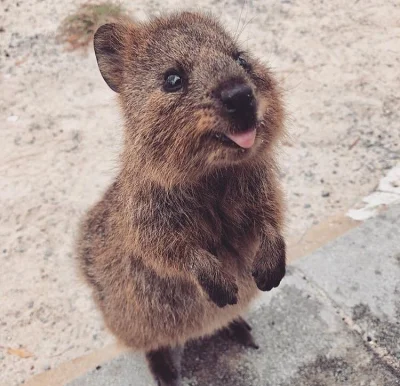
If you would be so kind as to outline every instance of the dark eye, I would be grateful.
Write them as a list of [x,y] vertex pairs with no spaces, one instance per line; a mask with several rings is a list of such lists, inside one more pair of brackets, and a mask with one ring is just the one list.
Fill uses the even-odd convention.
[[174,71],[169,71],[165,74],[164,81],[164,86],[163,84],[164,91],[169,92],[175,92],[181,89],[183,85],[183,80],[181,76],[178,72]]
[[241,55],[239,55],[236,60],[237,63],[247,71],[249,71],[251,70],[251,66],[250,65]]

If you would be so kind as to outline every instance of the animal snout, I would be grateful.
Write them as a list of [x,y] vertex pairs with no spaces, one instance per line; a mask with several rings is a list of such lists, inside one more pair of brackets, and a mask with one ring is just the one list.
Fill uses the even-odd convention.
[[252,88],[248,85],[244,83],[236,83],[224,87],[220,92],[220,97],[225,113],[244,130],[247,130],[254,122],[256,114],[256,102]]
[[252,89],[247,85],[243,84],[239,84],[228,88],[221,91],[221,100],[227,112],[231,114],[239,114],[244,113],[253,108],[254,102],[254,97]]

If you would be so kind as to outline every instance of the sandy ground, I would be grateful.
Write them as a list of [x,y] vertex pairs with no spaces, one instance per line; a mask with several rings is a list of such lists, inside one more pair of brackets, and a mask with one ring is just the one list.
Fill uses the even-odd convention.
[[[77,279],[73,264],[73,243],[77,221],[87,207],[97,199],[114,174],[120,142],[121,126],[113,93],[108,89],[97,70],[94,56],[67,52],[55,42],[55,33],[61,19],[75,8],[79,1],[22,0],[0,0],[0,199],[0,383],[15,385],[38,373],[111,342],[113,338],[105,331],[90,299],[88,290]],[[196,3],[198,8],[212,11],[221,17],[230,30],[243,29],[240,40],[270,64],[284,84],[289,115],[288,125],[291,141],[286,143],[282,152],[282,175],[288,198],[288,237],[299,238],[312,225],[331,215],[346,210],[374,189],[378,181],[400,159],[400,5],[397,0],[332,1],[308,0],[269,0],[229,1],[203,0]],[[181,1],[146,1],[121,2],[138,18],[181,7]],[[24,359],[9,349],[26,349],[32,356]]]

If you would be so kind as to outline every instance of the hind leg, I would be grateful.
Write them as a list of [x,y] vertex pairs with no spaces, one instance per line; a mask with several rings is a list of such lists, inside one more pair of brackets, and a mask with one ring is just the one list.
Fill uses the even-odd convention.
[[238,342],[246,347],[250,347],[256,349],[260,348],[256,343],[251,333],[252,328],[243,318],[239,317],[231,322],[226,328],[228,335]]
[[181,360],[183,348],[179,347],[173,348],[167,347],[152,351],[146,353],[146,358],[150,369],[158,385],[159,386],[180,386],[181,384],[180,380]]

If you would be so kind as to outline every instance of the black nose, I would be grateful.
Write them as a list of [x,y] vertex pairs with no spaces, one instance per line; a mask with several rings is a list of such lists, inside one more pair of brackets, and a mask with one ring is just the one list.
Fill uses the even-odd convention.
[[244,84],[238,84],[222,89],[220,96],[225,109],[228,113],[240,116],[254,113],[254,107],[255,103],[254,96],[252,90],[248,85]]

